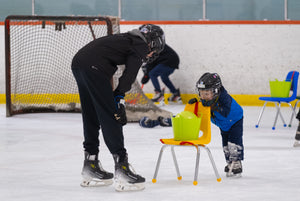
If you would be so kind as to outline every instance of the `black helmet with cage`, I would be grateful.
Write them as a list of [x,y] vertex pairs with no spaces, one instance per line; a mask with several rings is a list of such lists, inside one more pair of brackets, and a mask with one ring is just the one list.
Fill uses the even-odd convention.
[[163,31],[159,26],[151,24],[145,24],[139,27],[139,31],[143,34],[147,41],[151,50],[152,51],[153,51],[157,54],[158,54],[164,49],[165,43],[165,36]]
[[[222,87],[222,83],[220,77],[217,73],[209,73],[207,72],[202,75],[196,84],[196,87],[199,94],[199,96],[204,107],[205,106],[210,106],[216,102],[220,94],[220,88]],[[207,95],[204,93],[207,93],[209,98],[203,96]]]

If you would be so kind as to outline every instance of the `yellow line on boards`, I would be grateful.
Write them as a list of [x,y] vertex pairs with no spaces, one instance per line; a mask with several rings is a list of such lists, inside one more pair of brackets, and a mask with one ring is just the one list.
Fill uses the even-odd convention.
[[[18,102],[21,104],[53,104],[72,103],[70,102],[76,103],[80,103],[79,95],[77,94],[16,94],[12,96],[12,101],[14,102]],[[264,101],[260,101],[258,98],[262,96],[269,96],[267,95],[239,95],[233,94],[232,96],[240,105],[245,106],[262,106],[264,103]],[[193,94],[181,94],[181,97],[184,104],[187,104],[190,99],[197,97],[197,95]],[[0,94],[0,104],[5,104],[6,100],[5,98],[5,94]],[[145,94],[150,100],[153,96],[153,94]],[[165,98],[167,101],[167,98],[172,94],[165,94]],[[275,106],[274,103],[268,103],[267,106]],[[294,105],[296,101],[292,101],[292,105]],[[285,104],[282,104],[283,107],[289,105]]]

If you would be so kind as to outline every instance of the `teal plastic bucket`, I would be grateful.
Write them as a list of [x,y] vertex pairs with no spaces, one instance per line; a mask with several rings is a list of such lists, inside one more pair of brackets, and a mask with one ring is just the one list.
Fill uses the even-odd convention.
[[187,140],[194,140],[198,139],[199,135],[199,131],[201,122],[201,117],[198,117],[193,113],[189,111],[184,111],[171,118],[172,122],[173,132],[174,136],[174,140],[182,141]]
[[283,81],[278,81],[277,79],[274,81],[269,81],[271,94],[271,97],[276,97],[285,98],[289,97],[289,93],[291,88],[291,82]]

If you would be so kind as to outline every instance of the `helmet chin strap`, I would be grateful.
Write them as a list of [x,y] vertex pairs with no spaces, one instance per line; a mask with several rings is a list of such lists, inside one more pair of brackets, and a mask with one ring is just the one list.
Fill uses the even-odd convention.
[[206,106],[210,106],[216,103],[219,97],[217,97],[213,99],[208,101],[203,99],[201,99],[202,105],[208,107]]
[[205,106],[211,106],[214,102],[214,100],[209,100],[209,101],[201,99],[202,105]]

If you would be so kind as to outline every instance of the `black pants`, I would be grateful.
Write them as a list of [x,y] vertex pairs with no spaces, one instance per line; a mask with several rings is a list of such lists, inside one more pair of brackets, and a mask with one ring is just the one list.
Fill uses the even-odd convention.
[[123,134],[122,125],[117,122],[114,117],[114,113],[116,112],[116,105],[114,100],[112,88],[109,77],[94,66],[90,67],[72,67],[72,71],[77,83],[79,92],[82,110],[83,125],[84,135],[84,140],[83,144],[85,151],[91,154],[98,154],[99,150],[99,129],[101,128],[104,140],[110,152],[113,154],[123,155],[126,154],[126,150],[124,147],[124,139]]

